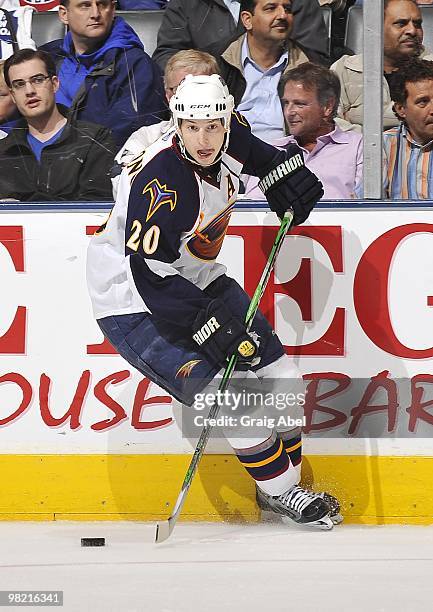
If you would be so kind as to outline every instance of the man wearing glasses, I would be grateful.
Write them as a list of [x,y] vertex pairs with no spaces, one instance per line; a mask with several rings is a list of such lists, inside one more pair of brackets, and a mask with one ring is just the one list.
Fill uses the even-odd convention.
[[59,86],[54,63],[49,55],[40,50],[23,49],[12,56],[4,64],[4,78],[23,120],[7,137],[0,141],[0,199],[12,199],[22,201],[52,201],[61,200],[78,201],[111,200],[110,170],[113,163],[115,146],[108,129],[94,124],[67,118],[65,108],[56,105],[55,96]]

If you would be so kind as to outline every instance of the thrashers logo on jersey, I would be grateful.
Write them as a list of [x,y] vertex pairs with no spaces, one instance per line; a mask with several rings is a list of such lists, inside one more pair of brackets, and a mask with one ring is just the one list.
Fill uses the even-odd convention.
[[189,377],[194,367],[202,361],[200,360],[190,360],[181,366],[176,373],[175,378],[185,378]]
[[208,261],[212,261],[216,259],[222,247],[223,241],[226,234],[234,204],[233,203],[203,227],[200,227],[195,230],[194,235],[187,243],[186,247],[191,254],[201,260]]
[[162,185],[157,178],[153,178],[143,189],[143,194],[148,192],[150,196],[150,201],[149,208],[147,213],[146,222],[150,219],[161,206],[168,204],[172,212],[175,208],[177,203],[177,191],[168,189],[166,184]]

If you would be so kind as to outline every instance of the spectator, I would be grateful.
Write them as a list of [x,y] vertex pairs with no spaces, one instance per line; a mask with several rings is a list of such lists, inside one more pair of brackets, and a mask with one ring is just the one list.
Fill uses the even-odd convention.
[[29,6],[20,6],[19,0],[0,0],[0,58],[5,60],[20,49],[27,48],[37,49],[31,37],[33,9]]
[[[195,50],[183,50],[170,57],[165,69],[164,80],[164,84],[167,101],[169,101],[176,91],[178,86],[187,74],[198,75],[209,75],[219,73],[218,65],[214,57],[207,53]],[[115,176],[112,177],[114,199],[116,199],[118,182],[120,177],[118,171],[153,143],[161,136],[169,131],[173,127],[173,121],[172,119],[150,126],[144,126],[132,134],[116,156],[117,168],[114,172]]]
[[15,115],[16,111],[16,107],[14,101],[12,97],[9,89],[4,79],[4,61],[0,59],[0,139],[8,135],[3,126],[8,125],[8,121]]
[[234,98],[236,107],[249,121],[253,134],[268,143],[285,134],[283,114],[278,94],[278,84],[284,72],[309,59],[290,39],[292,23],[291,5],[290,0],[276,0],[271,4],[266,0],[241,0],[241,16],[246,32],[230,44],[219,59],[221,74]]
[[[220,49],[215,50],[217,55],[232,41],[244,32],[243,22],[240,18],[240,0],[169,0],[158,35],[158,44],[152,58],[164,69],[169,57],[180,50],[193,48],[210,51],[223,43]],[[330,62],[327,55],[328,41],[327,33],[320,7],[316,0],[292,0],[293,22],[292,37],[301,48],[305,49],[310,59],[323,63]]]
[[[396,75],[401,64],[412,58],[420,57],[424,59],[433,59],[433,55],[422,47],[423,36],[421,11],[414,0],[385,0],[384,5],[384,68],[383,91],[383,120],[384,128],[395,126],[398,122],[392,110],[392,102],[390,94],[390,86]],[[349,122],[348,129],[355,127],[359,129],[363,122],[363,62],[362,55],[351,56],[345,55],[330,67],[336,72],[340,79],[342,91],[339,112],[339,117]]]
[[65,117],[65,108],[56,106],[55,97],[59,84],[52,58],[41,50],[36,51],[27,49],[18,51],[5,62],[4,71],[5,81],[10,88],[16,104],[23,117],[22,123],[0,142],[0,198],[23,201],[54,200],[111,200],[111,185],[109,174],[113,161],[114,143],[107,128]]
[[56,62],[60,85],[56,101],[69,108],[72,115],[78,119],[101,123],[112,130],[116,143],[120,148],[133,131],[144,125],[150,125],[168,117],[161,76],[158,67],[144,51],[143,46],[133,29],[121,17],[115,17],[115,2],[111,0],[62,0],[59,9],[59,19],[70,28],[64,40],[57,40],[44,45],[42,49],[50,53]]
[[433,199],[433,160],[432,156],[433,144],[433,61],[415,60],[397,72],[392,91],[396,115],[400,121],[399,125],[384,133],[384,173],[385,193],[387,198],[396,199]]
[[[363,158],[362,149],[362,135],[352,131],[342,131],[334,122],[340,96],[340,84],[336,74],[324,67],[310,63],[304,63],[284,74],[280,83],[279,89],[286,125],[290,135],[275,141],[273,145],[283,148],[296,143],[303,152],[305,165],[322,181],[325,199],[350,199],[355,197],[355,191],[361,187]],[[245,195],[250,198],[265,198],[257,186],[257,179],[251,176],[246,184]]]

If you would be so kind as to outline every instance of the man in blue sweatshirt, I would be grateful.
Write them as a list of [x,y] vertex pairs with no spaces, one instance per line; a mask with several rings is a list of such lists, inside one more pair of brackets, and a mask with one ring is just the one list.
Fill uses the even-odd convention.
[[167,118],[167,108],[160,70],[146,53],[135,31],[121,17],[115,17],[115,2],[111,0],[62,0],[59,9],[59,18],[70,29],[65,39],[53,41],[43,46],[43,50],[51,54],[56,62],[58,75],[61,85],[55,101],[68,107],[74,118],[98,123],[110,128],[119,148],[133,132],[142,126],[156,123]]

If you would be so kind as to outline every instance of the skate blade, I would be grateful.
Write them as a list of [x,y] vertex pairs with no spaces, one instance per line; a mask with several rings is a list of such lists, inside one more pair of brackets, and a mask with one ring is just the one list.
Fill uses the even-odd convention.
[[330,517],[330,518],[334,525],[338,525],[342,523],[344,519],[344,517],[339,513],[336,514],[331,516]]
[[[277,523],[282,523],[286,525],[294,526],[303,528],[304,527],[323,530],[331,530],[335,524],[340,524],[333,522],[334,517],[331,518],[328,514],[317,521],[315,521],[308,523],[298,523],[289,517],[267,510],[261,510],[261,518],[262,522]],[[344,519],[340,515],[335,515],[341,518],[340,522]]]
[[[318,520],[313,522],[296,524],[301,527],[305,527],[314,529],[327,530],[332,530],[334,526],[333,522],[329,515],[325,515],[325,516]],[[288,520],[293,524],[288,517],[284,517]]]

